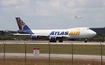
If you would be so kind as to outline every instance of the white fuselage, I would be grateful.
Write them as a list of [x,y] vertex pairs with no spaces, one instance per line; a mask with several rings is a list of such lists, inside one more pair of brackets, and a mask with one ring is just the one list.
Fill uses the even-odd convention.
[[92,37],[96,35],[96,31],[95,33],[94,31],[90,29],[85,27],[80,27],[82,28],[77,28],[63,29],[59,29],[45,30],[33,30],[31,31],[35,34],[33,35],[42,36],[50,36],[63,37],[76,38],[87,38]]

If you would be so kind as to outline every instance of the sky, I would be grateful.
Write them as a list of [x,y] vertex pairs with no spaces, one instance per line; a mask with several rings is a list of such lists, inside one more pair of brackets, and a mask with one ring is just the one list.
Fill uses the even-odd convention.
[[[62,28],[64,29],[78,27],[92,27],[90,28],[99,27],[105,27],[105,0],[0,0],[0,30],[18,30],[17,21],[16,23],[15,17],[19,17],[32,29],[62,29]],[[74,17],[77,16],[82,18],[79,19]]]

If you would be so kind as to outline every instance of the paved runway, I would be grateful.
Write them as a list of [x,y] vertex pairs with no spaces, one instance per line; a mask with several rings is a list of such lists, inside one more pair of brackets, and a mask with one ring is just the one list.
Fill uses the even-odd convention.
[[0,44],[73,44],[86,45],[100,45],[100,43],[103,45],[105,45],[105,42],[89,42],[85,43],[84,41],[65,41],[62,43],[57,42],[55,43],[51,43],[47,41],[0,41]]
[[[26,56],[26,58],[49,58],[50,55],[50,58],[61,59],[72,59],[72,56],[73,58],[74,59],[79,59],[88,60],[93,59],[91,60],[96,60],[100,61],[101,60],[101,56],[97,55],[73,55],[73,56],[71,54],[49,54],[51,55],[47,54],[43,54],[35,55],[31,53],[27,53]],[[5,58],[25,58],[25,53],[5,53]],[[4,58],[4,53],[0,53],[0,58]],[[102,56],[103,61],[105,61],[105,56]]]

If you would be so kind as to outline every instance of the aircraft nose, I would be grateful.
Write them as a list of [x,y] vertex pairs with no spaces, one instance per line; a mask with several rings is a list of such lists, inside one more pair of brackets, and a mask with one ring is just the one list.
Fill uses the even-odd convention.
[[97,34],[95,31],[91,30],[91,35],[94,36]]

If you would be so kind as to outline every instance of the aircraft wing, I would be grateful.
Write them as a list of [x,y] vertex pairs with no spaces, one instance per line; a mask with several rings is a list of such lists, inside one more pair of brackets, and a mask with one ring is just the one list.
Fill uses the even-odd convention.
[[32,35],[30,34],[26,34],[14,33],[10,34],[13,35]]
[[5,33],[8,34],[13,35],[11,34],[15,34],[19,31],[13,30],[5,30]]

